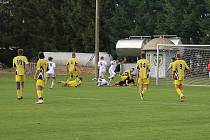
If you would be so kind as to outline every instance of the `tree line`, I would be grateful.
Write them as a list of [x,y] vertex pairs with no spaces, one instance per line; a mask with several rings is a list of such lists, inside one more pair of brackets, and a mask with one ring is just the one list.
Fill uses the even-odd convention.
[[[64,51],[87,52],[94,52],[95,17],[95,0],[52,0],[0,0],[0,48],[8,48],[12,46],[23,48],[27,54],[31,57],[35,56],[38,51]],[[100,51],[106,51],[114,55],[115,55],[115,45],[118,40],[133,35],[148,35],[171,34],[175,34],[182,38],[182,43],[193,44],[210,44],[210,0],[100,0]],[[1,49],[1,58],[3,55],[3,51]]]

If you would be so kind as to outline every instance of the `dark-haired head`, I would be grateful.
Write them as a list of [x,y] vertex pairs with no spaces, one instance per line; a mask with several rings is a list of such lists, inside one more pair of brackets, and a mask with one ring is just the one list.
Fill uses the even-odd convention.
[[176,58],[179,59],[181,59],[181,54],[177,53],[179,54],[176,54]]
[[51,61],[53,60],[53,57],[48,57],[48,60]]
[[171,61],[175,61],[176,59],[177,58],[173,57],[172,56]]
[[146,59],[146,54],[144,53],[142,53],[141,56],[142,59]]
[[38,57],[40,59],[44,59],[45,57],[43,52],[39,52]]
[[23,49],[18,49],[17,52],[19,56],[23,55]]
[[73,52],[72,55],[73,58],[77,57],[76,56],[75,52]]

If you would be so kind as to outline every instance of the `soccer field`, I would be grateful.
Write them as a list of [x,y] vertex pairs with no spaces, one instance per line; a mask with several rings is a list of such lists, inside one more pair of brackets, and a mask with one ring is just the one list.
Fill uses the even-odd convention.
[[[16,100],[16,92],[15,88],[14,75],[10,74],[1,74],[0,79],[0,139],[3,140],[74,140],[156,140],[205,140],[210,139],[210,88],[200,87],[185,87],[186,102],[179,102],[178,97],[173,87],[168,85],[162,86],[151,86],[147,94],[145,94],[145,101],[141,101],[138,96],[136,87],[96,87],[93,81],[86,77],[80,88],[64,88],[58,85],[53,89],[49,89],[49,86],[44,89],[45,104],[36,105],[35,82],[31,79],[27,79],[25,87],[24,100]],[[59,79],[64,79],[64,77],[59,77]]]

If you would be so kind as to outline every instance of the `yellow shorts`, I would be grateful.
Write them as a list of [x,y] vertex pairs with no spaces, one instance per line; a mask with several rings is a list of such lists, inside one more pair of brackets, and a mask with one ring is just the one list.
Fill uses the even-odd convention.
[[16,81],[17,82],[24,82],[25,80],[25,76],[23,75],[16,75],[16,79],[15,77]]
[[185,82],[182,80],[175,80],[174,83],[176,85],[181,85]]
[[149,84],[149,78],[145,78],[147,79],[138,79],[138,83],[141,84]]
[[36,82],[36,86],[40,86],[44,87],[45,83],[44,80],[38,79]]

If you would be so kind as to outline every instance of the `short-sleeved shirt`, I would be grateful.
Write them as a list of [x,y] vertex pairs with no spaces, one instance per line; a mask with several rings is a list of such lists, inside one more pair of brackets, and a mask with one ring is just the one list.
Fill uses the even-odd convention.
[[188,70],[189,68],[185,61],[183,60],[176,60],[174,64],[173,71],[174,73],[175,71],[175,77],[176,79],[174,80],[184,80],[185,72],[185,70]]
[[76,68],[75,67],[79,62],[77,58],[69,58],[67,62],[67,65],[69,65],[69,71],[76,71]]
[[13,67],[16,67],[16,75],[24,75],[25,73],[25,65],[29,64],[28,59],[24,56],[17,56],[13,58]]
[[140,79],[144,79],[149,78],[150,64],[148,60],[146,59],[141,59],[137,61],[137,68],[139,71],[139,77]]
[[46,76],[47,66],[48,68],[47,64],[47,61],[43,59],[39,59],[37,62],[37,70],[39,70],[38,77],[38,79],[43,80],[45,80]]
[[173,70],[175,60],[173,63],[172,61],[169,65],[168,69],[172,69]]
[[47,62],[49,70],[48,69],[47,73],[54,74],[55,73],[54,69],[56,66],[54,62],[50,61],[48,62]]
[[106,70],[107,62],[104,60],[100,60],[98,63],[99,70]]

